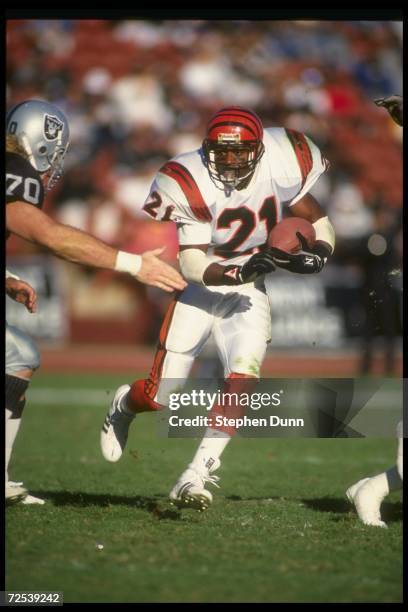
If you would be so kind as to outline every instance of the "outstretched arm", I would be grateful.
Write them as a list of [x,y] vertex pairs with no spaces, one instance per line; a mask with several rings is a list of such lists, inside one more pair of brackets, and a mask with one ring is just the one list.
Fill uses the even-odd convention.
[[25,202],[17,201],[6,205],[6,216],[7,230],[31,242],[47,247],[58,257],[77,263],[94,267],[127,272],[134,276],[141,282],[158,287],[166,291],[181,290],[187,285],[180,274],[173,268],[158,258],[161,249],[145,252],[141,256],[116,250],[93,236],[78,229],[56,222],[41,210]]

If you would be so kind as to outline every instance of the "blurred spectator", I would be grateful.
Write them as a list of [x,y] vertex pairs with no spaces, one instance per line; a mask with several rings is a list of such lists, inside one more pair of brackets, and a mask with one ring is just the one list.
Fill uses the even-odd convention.
[[363,337],[362,354],[360,369],[361,374],[368,374],[372,371],[374,351],[377,337],[382,335],[383,341],[382,351],[384,355],[384,376],[393,376],[395,372],[396,352],[396,338],[400,331],[400,291],[399,282],[401,278],[401,254],[398,249],[398,236],[402,231],[402,218],[400,212],[396,212],[389,208],[386,201],[381,197],[371,204],[375,216],[374,230],[368,238],[361,259],[361,263],[364,273],[364,280],[362,289],[365,312],[366,316]]
[[359,240],[370,234],[374,226],[373,212],[366,207],[361,192],[355,184],[343,176],[341,182],[334,189],[331,196],[329,215],[335,229],[337,242],[338,244],[346,241]]
[[155,75],[151,73],[149,66],[141,67],[137,66],[130,74],[117,80],[110,89],[109,98],[114,108],[116,119],[122,123],[129,131],[147,126],[150,126],[159,132],[169,132],[172,127],[174,118],[171,110],[165,103],[163,90]]
[[138,164],[138,173],[133,173],[128,170],[126,173],[119,168],[117,175],[116,185],[114,195],[114,199],[117,204],[128,211],[128,213],[135,218],[146,220],[146,216],[141,208],[149,192],[152,181],[157,170],[157,166],[160,165],[154,157],[153,159],[143,164]]

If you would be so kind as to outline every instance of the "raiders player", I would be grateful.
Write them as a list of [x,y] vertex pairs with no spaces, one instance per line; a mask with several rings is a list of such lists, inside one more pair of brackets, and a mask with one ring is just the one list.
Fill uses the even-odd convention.
[[[39,100],[27,100],[14,107],[7,116],[6,131],[6,223],[7,237],[12,233],[31,242],[47,247],[57,256],[67,260],[99,268],[105,268],[129,273],[141,282],[159,287],[167,291],[181,290],[187,285],[178,272],[157,257],[164,249],[158,249],[138,255],[116,250],[87,233],[56,222],[42,211],[45,191],[51,189],[62,174],[64,158],[69,144],[69,127],[66,117],[55,105]],[[22,499],[27,503],[42,503],[42,500],[29,496],[21,484],[8,481],[8,465],[15,438],[17,434],[25,401],[25,393],[33,373],[40,366],[38,351],[31,339],[16,327],[7,324],[6,330],[6,499]],[[12,297],[17,296],[28,308],[32,308],[29,286],[10,273],[6,272],[6,291]]]
[[[156,357],[149,378],[119,387],[100,433],[102,453],[108,461],[117,461],[123,452],[130,424],[137,413],[156,410],[168,405],[169,394],[188,376],[195,359],[212,331],[224,369],[225,390],[249,389],[257,380],[271,334],[271,314],[263,279],[278,266],[297,273],[315,273],[321,270],[334,247],[334,232],[329,220],[318,203],[308,192],[327,167],[327,163],[314,143],[305,135],[290,129],[278,128],[264,129],[258,116],[249,109],[230,106],[217,112],[211,119],[201,148],[170,160],[157,173],[143,210],[154,220],[173,220],[177,225],[182,273],[189,282],[188,287],[174,299],[163,321]],[[205,489],[205,482],[215,482],[217,477],[212,474],[220,464],[220,456],[235,429],[226,427],[209,427],[195,456],[172,490],[169,498],[179,504],[203,509],[212,501],[211,493]],[[293,215],[303,217],[315,225],[317,240],[314,252],[291,255],[265,248],[266,239],[273,226],[281,220],[283,207],[288,207]],[[223,408],[216,405],[211,414],[221,413]]]

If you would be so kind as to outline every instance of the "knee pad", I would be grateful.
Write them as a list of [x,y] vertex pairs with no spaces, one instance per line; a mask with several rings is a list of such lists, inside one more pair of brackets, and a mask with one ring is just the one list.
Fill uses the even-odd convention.
[[11,411],[12,415],[11,418],[20,418],[25,404],[24,394],[29,384],[29,381],[21,378],[6,374],[6,408]]

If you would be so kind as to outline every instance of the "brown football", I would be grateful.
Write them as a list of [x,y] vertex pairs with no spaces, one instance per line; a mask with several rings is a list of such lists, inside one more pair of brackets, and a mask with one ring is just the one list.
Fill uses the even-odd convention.
[[312,224],[305,219],[298,217],[289,217],[284,219],[272,228],[268,238],[268,246],[274,247],[289,253],[297,253],[301,248],[301,244],[295,233],[299,232],[306,240],[309,247],[313,248],[316,238],[315,230]]

